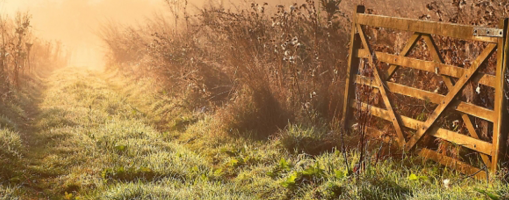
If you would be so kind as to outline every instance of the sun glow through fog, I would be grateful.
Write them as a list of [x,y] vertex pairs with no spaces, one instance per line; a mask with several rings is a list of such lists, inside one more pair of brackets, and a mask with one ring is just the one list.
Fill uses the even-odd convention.
[[97,67],[104,65],[103,60],[103,51],[101,47],[101,42],[97,35],[98,30],[103,23],[108,22],[116,22],[124,24],[129,24],[140,23],[148,17],[165,9],[163,1],[159,0],[0,0],[0,14],[12,16],[19,12],[28,12],[33,16],[32,23],[34,32],[41,38],[46,40],[61,41],[72,55],[71,60],[71,65]]
[[[59,41],[64,44],[71,55],[71,59],[70,64],[77,66],[100,67],[104,66],[104,54],[101,41],[97,34],[101,26],[110,22],[125,24],[134,24],[141,23],[148,18],[158,14],[164,13],[168,14],[169,10],[164,0],[0,0],[0,15],[6,15],[13,16],[18,12],[28,12],[33,16],[32,21],[33,30],[37,36],[45,40]],[[228,1],[222,0],[188,0],[188,4],[193,8],[200,7],[208,3],[223,4],[227,7],[233,3],[238,5],[249,4],[246,0],[232,0]],[[277,3],[289,3],[288,0],[278,0]],[[256,2],[265,2],[262,0],[256,0]],[[299,2],[303,0],[296,0]]]

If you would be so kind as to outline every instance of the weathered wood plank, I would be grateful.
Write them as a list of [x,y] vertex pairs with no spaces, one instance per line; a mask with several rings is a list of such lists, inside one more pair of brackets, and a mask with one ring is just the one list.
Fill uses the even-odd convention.
[[455,169],[462,173],[466,175],[471,175],[475,174],[475,177],[479,179],[486,179],[487,175],[486,171],[472,166],[453,158],[441,155],[435,151],[424,148],[419,152],[419,155],[425,158],[430,159],[447,167]]
[[464,74],[457,82],[455,86],[451,89],[442,102],[428,118],[424,125],[421,127],[413,137],[411,137],[407,144],[406,149],[408,151],[415,147],[415,145],[429,129],[431,127],[435,125],[436,120],[442,115],[444,110],[449,107],[449,106],[453,101],[466,84],[478,70],[479,68],[487,59],[494,51],[498,44],[489,44],[486,48],[476,59],[471,67],[466,70]]
[[[400,84],[391,82],[385,82],[391,92],[399,94],[426,101],[428,101],[436,104],[440,103],[446,96],[436,93],[427,91],[414,88]],[[478,117],[485,120],[493,122],[495,112],[489,109],[469,103],[464,102],[460,102],[456,109],[461,112]],[[355,75],[355,83],[365,85],[376,88],[378,88],[378,86],[372,78],[366,77],[359,75]]]
[[[434,73],[436,72],[436,68],[438,68],[438,73],[442,75],[450,76],[455,78],[459,78],[466,70],[463,68],[431,61],[426,61],[412,58],[408,58],[403,56],[394,55],[381,52],[376,52],[375,54],[379,61],[388,63],[392,65],[397,65]],[[483,75],[479,81],[480,84],[485,85],[491,87],[495,87],[495,76],[487,74],[483,74]],[[355,55],[361,58],[367,58],[370,56],[369,52],[365,49],[359,49]]]
[[[445,129],[440,128],[435,131],[429,133],[429,135],[449,141],[455,143],[459,145],[473,150],[487,155],[491,155],[493,146],[491,143],[487,142],[455,132]],[[359,102],[352,102],[351,106],[356,109],[363,109],[363,111],[369,111],[371,115],[391,122],[389,114],[387,110],[374,106],[369,105],[365,103]],[[406,116],[400,116],[401,120],[401,125],[410,129],[414,130],[418,130],[425,123]]]
[[482,75],[479,81],[479,84],[491,87],[494,87],[495,85],[495,83],[496,77],[492,75],[482,73]]
[[383,16],[367,14],[357,14],[355,20],[356,23],[369,26],[378,27],[382,27],[397,30],[439,35],[461,39],[466,40],[471,40],[487,42],[493,43],[497,43],[497,38],[485,37],[479,37],[473,35],[475,26],[473,26],[445,23],[418,20],[401,18]]
[[434,137],[440,138],[453,143],[482,153],[487,155],[491,155],[492,153],[492,149],[493,145],[492,144],[475,138],[452,131],[444,129],[440,129],[434,133],[430,132],[429,135],[436,136]]
[[[384,109],[374,106],[369,105],[365,103],[353,101],[350,106],[355,109],[363,109],[363,111],[369,111],[371,115],[388,121],[390,118],[387,111]],[[419,128],[419,127],[423,122],[404,116],[400,116],[401,118],[401,125],[408,128],[415,130]]]
[[[347,73],[345,91],[343,103],[343,111],[342,118],[343,128],[345,131],[349,129],[349,120],[352,115],[352,110],[349,105],[355,95],[354,76],[357,74],[360,61],[358,57],[354,56],[354,52],[361,47],[361,42],[359,34],[357,34],[356,29],[356,23],[352,21],[352,25],[349,54],[348,60]],[[357,13],[363,13],[366,9],[362,6],[357,6]],[[355,14],[354,17],[355,19]]]

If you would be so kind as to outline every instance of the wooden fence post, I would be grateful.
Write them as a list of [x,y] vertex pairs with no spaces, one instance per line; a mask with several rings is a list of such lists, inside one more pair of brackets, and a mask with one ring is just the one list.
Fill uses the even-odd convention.
[[355,95],[355,75],[357,74],[360,61],[359,57],[353,54],[360,48],[361,44],[361,39],[357,31],[356,27],[356,13],[365,13],[365,6],[356,6],[356,12],[354,15],[351,28],[351,36],[348,62],[345,92],[344,99],[342,120],[344,132],[349,129],[349,121],[351,116],[353,116],[352,111],[351,105],[351,101]]
[[497,61],[496,73],[495,98],[495,104],[494,109],[496,113],[496,117],[494,122],[493,139],[494,149],[493,147],[492,167],[491,165],[492,172],[496,172],[498,165],[502,161],[507,160],[507,155],[506,151],[509,122],[507,107],[507,100],[504,92],[507,88],[506,80],[505,76],[508,64],[509,44],[508,29],[509,31],[508,23],[508,19],[502,19],[498,27],[504,30],[504,37],[499,39],[498,53],[500,54]]

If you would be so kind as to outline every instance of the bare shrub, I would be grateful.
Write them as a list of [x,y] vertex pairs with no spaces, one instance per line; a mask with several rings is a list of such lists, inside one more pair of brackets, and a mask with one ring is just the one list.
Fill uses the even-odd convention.
[[[326,1],[316,4],[312,0],[301,5],[293,4],[288,6],[278,5],[272,8],[267,4],[252,4],[249,8],[232,11],[219,6],[210,6],[197,10],[195,15],[190,16],[186,11],[180,14],[186,19],[186,26],[172,29],[173,25],[160,15],[142,27],[121,27],[113,25],[105,26],[102,35],[110,51],[111,65],[134,71],[139,75],[156,77],[173,96],[194,93],[195,100],[190,99],[189,110],[193,110],[197,107],[209,106],[218,112],[228,129],[244,131],[250,130],[266,137],[282,128],[289,122],[298,121],[308,123],[316,122],[324,118],[330,120],[337,119],[340,106],[340,94],[343,89],[344,67],[343,63],[346,58],[347,41],[345,31],[339,23],[338,1]],[[327,11],[321,13],[318,6],[322,6]]]

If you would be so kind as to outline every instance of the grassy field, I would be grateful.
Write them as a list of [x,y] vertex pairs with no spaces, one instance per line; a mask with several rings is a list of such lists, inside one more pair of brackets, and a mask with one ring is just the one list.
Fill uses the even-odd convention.
[[[114,73],[104,73],[76,68],[64,68],[45,78],[35,80],[31,88],[42,91],[39,95],[29,90],[20,92],[19,98],[7,104],[10,111],[17,113],[22,117],[2,116],[2,128],[0,132],[0,160],[1,172],[0,199],[485,199],[490,197],[503,199],[508,197],[509,188],[501,181],[484,182],[474,180],[413,156],[402,158],[391,157],[378,161],[368,158],[369,165],[359,173],[353,173],[358,154],[352,150],[345,154],[335,150],[314,155],[301,152],[314,152],[318,141],[328,134],[319,128],[290,124],[276,136],[266,140],[221,133],[213,116],[200,111],[188,112],[181,108],[179,99],[169,98],[152,86],[154,80],[146,79],[137,80]],[[447,178],[451,184],[443,184]],[[369,157],[376,157],[374,152]]]
[[[361,140],[358,133],[348,134],[340,129],[349,33],[350,14],[345,8],[353,8],[354,1],[309,1],[283,5],[254,3],[231,10],[215,4],[194,9],[195,16],[187,12],[193,7],[173,1],[166,1],[177,21],[160,16],[135,26],[105,24],[99,34],[105,44],[107,63],[104,71],[73,67],[57,68],[66,64],[64,58],[49,62],[48,58],[58,58],[59,52],[40,55],[41,63],[52,66],[18,74],[15,60],[6,60],[8,72],[0,94],[0,199],[509,199],[507,172],[491,175],[489,180],[478,180],[397,149],[381,135],[369,136]],[[375,1],[366,1],[368,12],[388,15],[465,24],[490,25],[507,15],[509,8],[499,5],[484,3],[464,5],[460,2],[445,3],[423,1],[398,3],[393,0]],[[405,37],[392,38],[396,34],[382,31],[378,34],[381,42],[377,47],[389,52],[400,52]],[[451,65],[458,65],[467,58],[449,54],[467,46],[458,41],[438,40],[444,57],[453,59]],[[427,103],[403,104],[397,109],[426,117]],[[435,139],[435,144],[445,147],[441,152],[462,156],[453,145]],[[422,81],[430,92],[444,85],[437,81]],[[426,78],[417,71],[397,73],[402,76]],[[373,125],[391,135],[391,126]],[[486,92],[478,95],[477,102],[490,95]],[[43,52],[56,48],[48,44]],[[483,139],[490,142],[490,134],[485,134]],[[425,56],[418,48],[416,55]],[[453,129],[465,133],[465,128]]]

